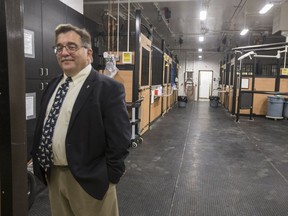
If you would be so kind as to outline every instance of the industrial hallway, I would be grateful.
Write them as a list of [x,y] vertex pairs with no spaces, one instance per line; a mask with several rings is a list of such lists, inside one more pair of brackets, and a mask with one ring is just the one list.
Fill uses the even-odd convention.
[[[211,108],[208,102],[189,102],[185,108],[179,108],[175,106],[162,118],[158,119],[143,137],[145,141],[136,148],[130,150],[130,154],[126,161],[127,171],[118,185],[118,195],[120,212],[120,216],[287,216],[288,208],[288,140],[288,120],[273,120],[262,117],[256,117],[254,121],[249,121],[248,117],[240,116],[240,123],[235,123],[233,116],[221,107]],[[46,189],[42,189],[30,212],[30,216],[50,215]]]

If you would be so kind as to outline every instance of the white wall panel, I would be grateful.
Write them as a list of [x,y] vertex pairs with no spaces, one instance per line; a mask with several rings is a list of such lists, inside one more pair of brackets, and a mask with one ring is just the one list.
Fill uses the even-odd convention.
[[74,9],[80,13],[83,14],[83,0],[59,0],[64,3],[70,7]]

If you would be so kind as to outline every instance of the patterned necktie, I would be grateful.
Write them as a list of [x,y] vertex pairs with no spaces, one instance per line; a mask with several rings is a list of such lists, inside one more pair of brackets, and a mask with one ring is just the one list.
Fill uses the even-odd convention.
[[39,146],[37,156],[39,163],[46,173],[47,171],[51,166],[53,163],[52,141],[53,134],[57,119],[58,118],[61,107],[67,92],[69,88],[69,82],[72,81],[71,77],[67,77],[67,78],[63,84],[61,84],[57,91],[54,101],[46,121],[44,125],[42,133],[41,142]]

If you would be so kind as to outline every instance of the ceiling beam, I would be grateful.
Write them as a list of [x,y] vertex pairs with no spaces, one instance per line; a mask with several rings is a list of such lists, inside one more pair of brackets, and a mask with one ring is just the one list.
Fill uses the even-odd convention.
[[[198,1],[196,0],[153,0],[155,1],[151,0],[130,0],[130,4],[131,3],[155,3],[159,2],[157,3],[164,2],[162,3],[167,2],[185,2]],[[103,4],[107,4],[110,2],[106,1],[90,1],[84,0],[84,5],[92,5]],[[128,3],[129,1],[127,0],[120,0],[119,3]],[[116,1],[115,2],[116,4]]]

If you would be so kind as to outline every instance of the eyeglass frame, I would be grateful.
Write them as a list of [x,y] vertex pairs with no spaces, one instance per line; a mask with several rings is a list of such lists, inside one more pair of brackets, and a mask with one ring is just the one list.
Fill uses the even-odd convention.
[[[89,47],[85,46],[78,46],[77,44],[73,43],[69,43],[65,45],[56,45],[52,47],[55,54],[58,55],[62,53],[64,48],[65,48],[68,53],[71,54],[75,53],[76,52],[81,48],[82,48],[82,47],[87,49]],[[74,49],[73,51],[74,47],[73,49],[72,47],[72,51],[71,48],[68,47],[71,46],[75,46],[75,51]]]

